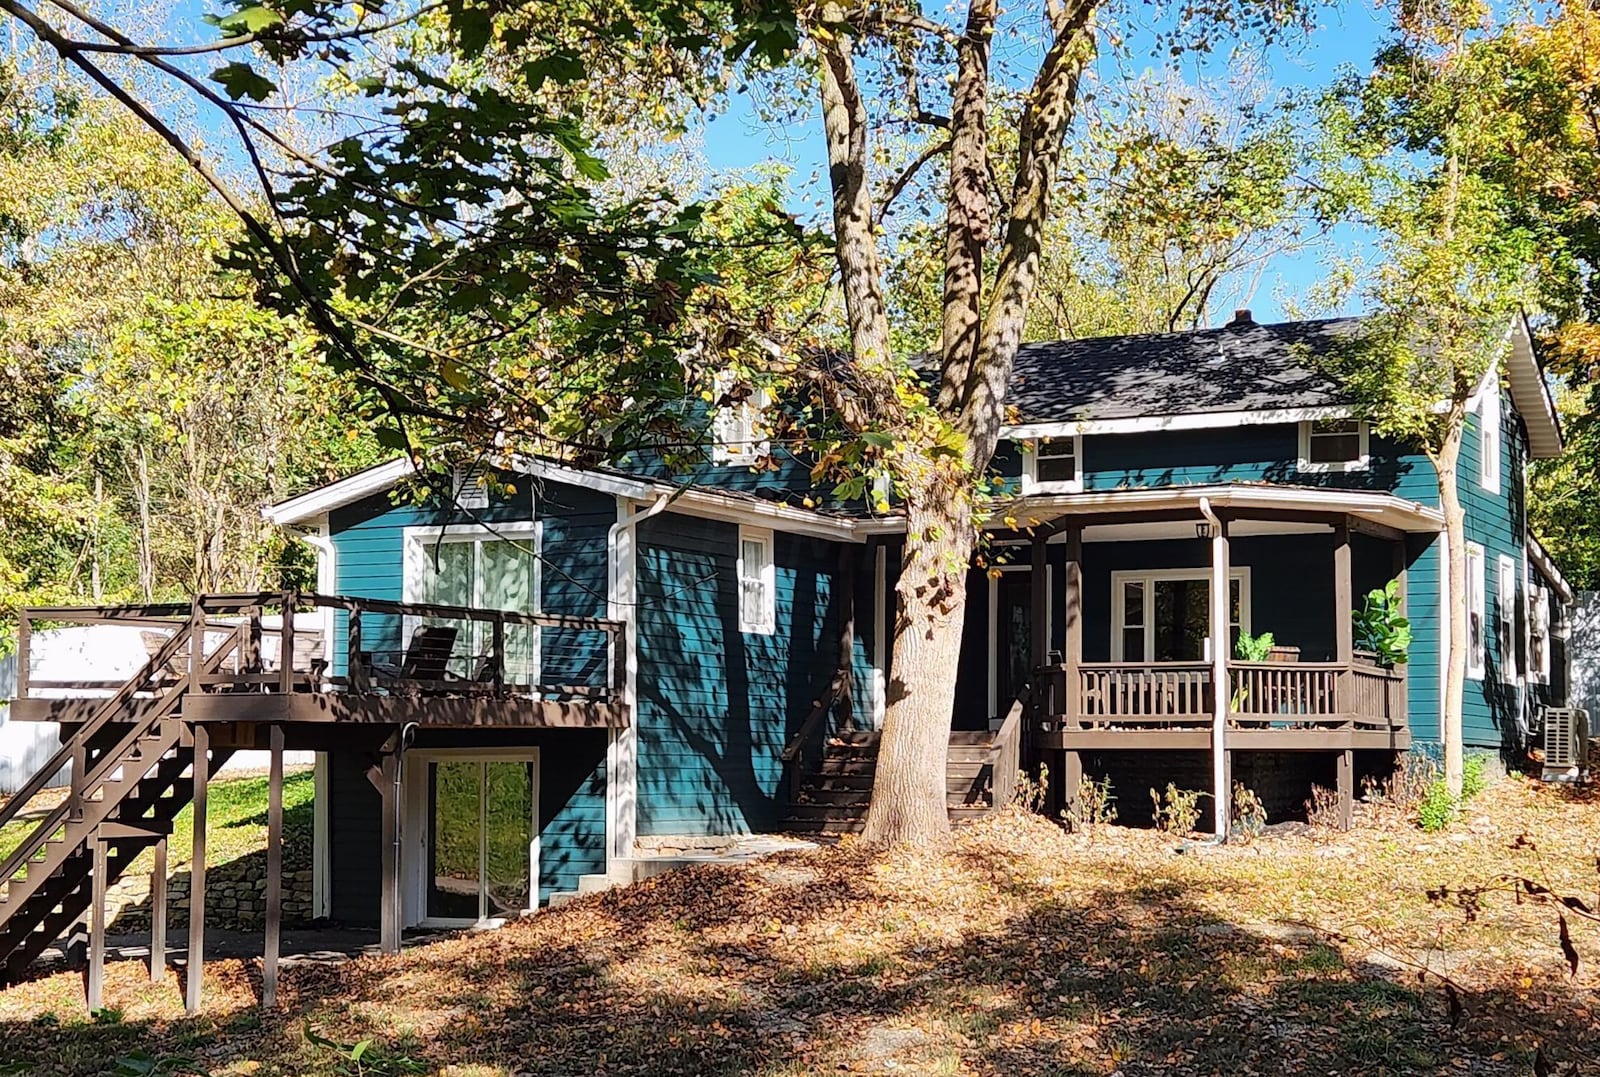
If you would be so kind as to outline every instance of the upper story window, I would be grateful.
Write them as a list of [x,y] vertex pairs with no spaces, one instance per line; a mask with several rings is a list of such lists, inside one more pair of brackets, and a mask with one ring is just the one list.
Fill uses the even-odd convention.
[[[766,390],[757,389],[744,399],[718,407],[712,425],[713,446],[712,453],[714,462],[747,465],[768,453],[769,447],[762,432],[762,413],[770,401]],[[716,377],[714,391],[717,401],[725,399],[737,384],[734,375],[726,372]]]
[[773,555],[773,533],[768,529],[741,527],[739,535],[739,553],[737,561],[737,574],[739,585],[739,619],[741,632],[761,634],[775,633],[775,569]]
[[1343,472],[1365,470],[1369,464],[1369,426],[1368,422],[1352,419],[1307,420],[1299,424],[1299,471],[1314,473]]
[[1485,625],[1486,604],[1485,599],[1485,564],[1483,547],[1474,543],[1468,543],[1465,551],[1468,631],[1467,677],[1478,680],[1483,678],[1486,664]]
[[1024,446],[1023,459],[1023,493],[1073,493],[1082,491],[1082,435],[1072,435],[1055,438],[1044,438],[1033,441]]
[[1502,422],[1500,392],[1497,380],[1492,380],[1481,399],[1478,409],[1480,436],[1480,484],[1486,490],[1495,493],[1500,492],[1502,444]]
[[1519,679],[1519,673],[1516,649],[1516,632],[1518,601],[1515,563],[1511,557],[1501,554],[1497,559],[1497,645],[1501,679],[1504,683],[1515,684]]

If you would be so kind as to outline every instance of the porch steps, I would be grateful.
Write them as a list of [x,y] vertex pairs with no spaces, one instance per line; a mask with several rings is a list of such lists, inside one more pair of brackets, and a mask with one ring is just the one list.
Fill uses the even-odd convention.
[[[873,786],[880,736],[877,732],[853,732],[832,737],[825,746],[823,756],[815,771],[806,777],[784,820],[784,828],[791,832],[829,836],[861,832]],[[947,809],[953,824],[978,818],[992,810],[992,766],[993,735],[986,731],[957,731],[951,733],[945,783]]]

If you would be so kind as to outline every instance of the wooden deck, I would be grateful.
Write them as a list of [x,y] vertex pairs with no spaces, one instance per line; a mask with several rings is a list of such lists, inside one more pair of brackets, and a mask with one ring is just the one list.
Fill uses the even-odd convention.
[[[87,721],[125,682],[86,679],[44,680],[30,674],[30,636],[40,626],[117,625],[142,629],[152,647],[183,636],[181,649],[147,687],[126,694],[113,721],[134,723],[159,702],[163,686],[184,681],[184,694],[175,716],[189,723],[448,727],[601,728],[625,726],[629,719],[622,697],[626,661],[622,622],[595,619],[292,592],[199,596],[190,604],[109,607],[32,608],[21,612],[18,697],[11,705],[13,719],[76,724]],[[318,613],[331,631],[307,631],[292,614]],[[205,663],[211,670],[189,669],[191,663]]]

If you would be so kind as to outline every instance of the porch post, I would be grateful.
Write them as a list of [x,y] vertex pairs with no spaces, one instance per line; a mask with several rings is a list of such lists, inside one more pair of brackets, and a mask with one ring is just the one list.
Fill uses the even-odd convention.
[[276,1005],[281,934],[282,904],[283,783],[284,749],[285,737],[283,724],[273,723],[269,728],[270,761],[269,766],[268,799],[267,871],[265,893],[266,915],[261,1003],[267,1009]]
[[1210,629],[1213,696],[1212,764],[1213,774],[1214,831],[1222,840],[1227,837],[1231,816],[1231,795],[1226,740],[1231,694],[1228,659],[1230,648],[1230,578],[1228,520],[1220,519],[1213,529],[1212,554]]
[[[1074,521],[1064,527],[1065,541],[1064,604],[1065,632],[1061,696],[1052,712],[1062,717],[1062,725],[1071,728],[1077,722],[1083,642],[1082,579],[1082,525]],[[1069,749],[1063,752],[1063,765],[1061,779],[1061,802],[1070,809],[1074,805],[1083,776],[1081,755],[1076,751]]]
[[[1043,532],[1036,532],[1031,544],[1031,654],[1030,659],[1033,671],[1030,682],[1037,680],[1038,672],[1046,665],[1050,642],[1048,632],[1050,594],[1047,583],[1048,578],[1046,536]],[[1010,701],[998,700],[1002,715],[1008,710]]]
[[1340,516],[1334,523],[1334,535],[1333,542],[1336,655],[1339,662],[1348,665],[1353,661],[1353,593],[1349,523],[1347,517]]
[[208,780],[210,775],[209,746],[209,728],[201,722],[193,724],[192,807],[193,848],[191,863],[188,948],[185,975],[185,995],[186,1011],[190,1016],[198,1013],[201,1005],[204,957],[206,891],[206,841]]

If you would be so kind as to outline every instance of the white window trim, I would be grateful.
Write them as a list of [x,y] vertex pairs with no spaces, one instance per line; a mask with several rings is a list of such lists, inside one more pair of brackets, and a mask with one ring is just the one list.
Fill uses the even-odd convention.
[[1517,647],[1516,618],[1518,613],[1519,597],[1516,579],[1517,575],[1515,561],[1509,556],[1502,554],[1497,556],[1497,616],[1496,627],[1501,679],[1504,684],[1516,685],[1521,683],[1521,672],[1517,657]]
[[[1487,641],[1486,578],[1487,567],[1483,548],[1479,543],[1467,542],[1465,549],[1467,640],[1466,678],[1480,682],[1485,678]],[[1473,640],[1471,626],[1475,613],[1481,630],[1478,639]]]
[[[531,582],[531,613],[542,613],[542,521],[525,520],[500,522],[486,525],[477,523],[442,526],[418,526],[404,528],[402,532],[403,564],[402,602],[422,602],[422,579],[433,567],[428,549],[437,542],[527,541],[533,546],[533,578]],[[534,626],[530,631],[532,648],[531,669],[533,683],[538,684],[542,667],[542,643],[540,630]],[[402,647],[408,642],[422,618],[409,615],[403,618]],[[486,609],[480,595],[475,593],[469,606]],[[482,577],[475,564],[474,580],[481,583]]]
[[[1531,563],[1525,549],[1523,561],[1523,585],[1526,598],[1525,633],[1525,651],[1528,667],[1525,674],[1529,683],[1544,685],[1550,684],[1550,654],[1553,635],[1550,622],[1550,590],[1536,581]],[[1536,630],[1536,621],[1540,616],[1541,605],[1544,619],[1543,645],[1538,668],[1533,668],[1534,642],[1540,635]]]
[[1501,461],[1503,437],[1500,388],[1497,380],[1487,386],[1480,400],[1478,409],[1479,425],[1479,479],[1481,487],[1487,491],[1497,494],[1501,492]]
[[[1141,582],[1145,583],[1144,655],[1154,654],[1155,621],[1150,615],[1155,581],[1188,580],[1210,582],[1212,572],[1209,568],[1188,569],[1122,570],[1111,572],[1112,627],[1110,639],[1112,662],[1124,661],[1123,637],[1125,628],[1124,583]],[[1251,634],[1251,605],[1250,568],[1246,566],[1230,566],[1230,581],[1240,581],[1241,603],[1239,625],[1242,634]],[[1207,656],[1202,661],[1209,661],[1209,635],[1207,641]]]
[[[718,408],[712,424],[712,457],[714,463],[726,465],[749,465],[770,453],[770,441],[757,435],[764,411],[770,406],[770,396],[765,389],[757,389],[748,399],[732,406]],[[714,392],[719,400],[731,387],[732,374],[725,373],[717,376],[714,382]]]
[[1310,451],[1310,446],[1315,420],[1306,420],[1298,423],[1298,453],[1297,470],[1302,473],[1320,474],[1365,471],[1370,467],[1370,424],[1364,420],[1358,421],[1359,454],[1356,460],[1342,461],[1312,462]]
[[541,843],[539,810],[541,769],[539,748],[508,747],[496,749],[470,748],[443,748],[415,749],[406,752],[403,794],[405,819],[402,831],[407,837],[402,849],[402,888],[403,920],[407,926],[442,927],[500,927],[506,922],[503,918],[476,919],[427,917],[427,845],[431,830],[427,807],[426,765],[443,761],[474,762],[531,762],[532,823],[529,855],[531,908],[520,910],[524,913],[533,913],[539,904]]
[[[741,526],[738,533],[738,546],[736,556],[736,574],[739,627],[742,633],[768,635],[776,633],[776,610],[774,536],[772,529]],[[743,548],[748,541],[763,544],[765,552],[763,571],[764,608],[758,612],[745,609],[743,581],[746,577]]]
[[[998,676],[1000,645],[998,627],[999,578],[990,573],[988,592],[988,709],[991,720],[1003,718],[1000,709],[1002,702],[998,696]],[[1046,564],[1046,594],[1051,597],[1046,603],[1045,639],[1053,642],[1053,613],[1054,579],[1053,564]],[[996,566],[998,572],[1032,572],[1032,562],[1025,564],[1011,564]],[[1008,706],[1012,701],[1008,700],[1003,703]]]
[[[1080,493],[1084,488],[1083,434],[1072,434],[1071,438],[1076,477],[1071,480],[1042,482],[1037,479],[1037,458],[1040,442],[1038,438],[1018,443],[1022,458],[1022,473],[1021,492],[1024,496],[1034,494]],[[1057,437],[1051,441],[1066,441],[1066,437]]]

